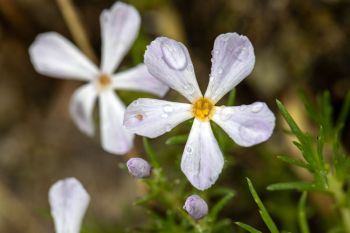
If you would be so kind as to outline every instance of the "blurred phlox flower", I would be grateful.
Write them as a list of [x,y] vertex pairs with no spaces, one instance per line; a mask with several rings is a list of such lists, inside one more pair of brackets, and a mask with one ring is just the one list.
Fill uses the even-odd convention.
[[45,33],[38,35],[29,50],[31,61],[38,73],[56,78],[83,80],[90,82],[76,90],[71,100],[70,107],[70,112],[74,121],[81,131],[90,136],[94,135],[93,111],[97,97],[99,100],[99,110],[101,126],[101,140],[102,146],[106,151],[116,154],[125,154],[132,148],[134,135],[123,127],[123,118],[125,109],[124,105],[113,90],[135,90],[149,92],[157,95],[162,96],[167,92],[168,87],[148,73],[146,66],[142,64],[125,71],[115,74],[114,73],[136,38],[140,27],[140,16],[136,9],[130,5],[121,2],[117,2],[109,9],[103,11],[100,16],[100,20],[102,43],[102,55],[100,69],[94,64],[75,46],[69,41],[58,33],[52,32]]
[[211,129],[210,120],[212,120],[222,128],[237,144],[247,147],[263,142],[271,136],[275,125],[275,117],[265,103],[258,102],[248,105],[225,107],[227,106],[214,106],[217,102],[247,76],[251,73],[255,63],[255,58],[253,46],[247,37],[233,33],[220,34],[216,39],[212,53],[212,65],[208,88],[203,96],[197,83],[192,63],[187,48],[181,43],[171,39],[163,37],[158,38],[149,45],[145,53],[144,61],[151,74],[188,99],[192,104],[181,103],[145,98],[138,99],[128,106],[125,113],[124,124],[128,129],[137,134],[151,138],[155,138],[169,131],[177,125],[191,118],[195,118],[182,156],[181,165],[182,170],[194,187],[201,190],[207,189],[215,183],[223,167],[224,161],[223,155]]
[[82,220],[84,216],[90,200],[89,194],[86,191],[82,185],[77,179],[73,178],[66,178],[66,179],[57,181],[56,183],[52,185],[49,191],[49,201],[51,209],[51,214],[54,220],[55,230],[56,233],[79,233],[80,231]]

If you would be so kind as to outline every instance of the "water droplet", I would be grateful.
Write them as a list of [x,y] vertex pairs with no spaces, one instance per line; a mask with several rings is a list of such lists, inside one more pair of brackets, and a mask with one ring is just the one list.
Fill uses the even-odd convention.
[[171,131],[172,127],[172,125],[170,124],[166,124],[165,127],[165,131],[167,132]]
[[242,111],[245,111],[247,109],[247,105],[242,105],[238,108]]
[[169,113],[173,112],[173,107],[168,104],[163,106],[163,110],[165,113]]
[[238,51],[237,58],[239,61],[243,61],[247,59],[249,54],[248,50],[244,47],[240,48]]
[[214,64],[215,63],[215,59],[213,58],[211,58],[211,62]]
[[188,154],[192,154],[193,152],[193,148],[189,145],[187,146],[186,146],[185,150]]
[[134,106],[140,105],[139,104],[139,102],[140,101],[136,100],[131,104]]
[[214,77],[211,73],[209,76],[209,81],[211,81],[215,78]]
[[186,54],[182,45],[172,40],[166,40],[161,44],[161,48],[163,55],[163,59],[170,68],[177,70],[182,70],[186,67],[187,63],[187,59]]
[[161,117],[165,119],[168,118],[168,114],[164,113],[160,115],[162,116]]
[[261,103],[256,103],[251,107],[251,111],[254,113],[257,113],[261,111],[263,107],[263,104]]
[[189,85],[185,85],[184,88],[187,93],[191,95],[192,94],[193,94],[195,90],[193,85],[191,84],[187,84]]
[[194,71],[193,65],[189,64],[187,67],[187,71],[193,73]]
[[223,107],[220,112],[220,118],[221,120],[226,121],[230,119],[232,115],[229,108],[225,107]]
[[221,67],[219,67],[217,72],[219,73],[217,74],[222,74],[223,72],[223,68]]
[[241,125],[238,130],[240,137],[245,141],[251,141],[253,138],[252,132],[249,127],[248,127]]

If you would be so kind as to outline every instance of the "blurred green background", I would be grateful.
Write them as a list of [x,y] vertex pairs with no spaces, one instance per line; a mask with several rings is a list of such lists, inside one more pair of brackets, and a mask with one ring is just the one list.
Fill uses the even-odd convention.
[[[186,44],[190,52],[201,88],[205,90],[210,70],[210,54],[216,35],[227,32],[237,32],[248,36],[255,48],[256,65],[252,74],[237,87],[236,104],[248,104],[258,100],[266,102],[277,115],[277,126],[271,141],[252,148],[231,147],[225,150],[226,167],[217,185],[236,189],[237,195],[221,215],[235,221],[242,221],[264,229],[256,208],[248,191],[244,177],[249,176],[278,224],[291,231],[296,231],[296,204],[300,194],[292,192],[269,192],[264,188],[270,183],[293,180],[297,177],[308,180],[308,175],[287,166],[275,158],[280,154],[298,154],[283,131],[284,127],[276,110],[275,99],[281,99],[305,130],[313,132],[315,128],[306,117],[302,102],[298,96],[298,90],[304,90],[311,99],[324,90],[330,91],[335,117],[339,112],[339,107],[346,93],[350,88],[350,1],[345,0],[135,0],[125,1],[134,5],[142,14],[142,26],[138,40],[119,69],[124,69],[142,62],[145,46],[156,37],[162,35],[174,38]],[[70,97],[81,82],[60,80],[44,77],[36,73],[29,61],[28,48],[38,33],[55,30],[72,40],[55,0],[0,0],[0,233],[36,233],[53,232],[53,226],[49,212],[47,192],[51,184],[57,180],[69,176],[75,176],[84,184],[92,199],[85,222],[84,232],[125,232],[143,225],[148,221],[144,209],[132,206],[132,201],[144,192],[134,179],[130,178],[124,166],[125,158],[109,154],[100,148],[98,139],[90,139],[77,130],[69,116],[68,107]],[[100,55],[100,38],[99,15],[102,10],[111,6],[115,1],[107,0],[75,0],[74,3],[96,53]],[[173,179],[185,179],[179,166],[183,146],[165,146],[164,142],[169,136],[189,132],[189,124],[183,124],[170,133],[150,142],[157,148],[164,171]],[[311,225],[314,232],[325,232],[336,216],[331,203],[325,196],[312,195]],[[346,149],[350,150],[350,125],[348,120],[342,138]],[[121,92],[121,96],[126,103],[144,94],[131,92]],[[176,100],[181,97],[171,91],[165,98]],[[136,142],[143,153],[139,137]]]

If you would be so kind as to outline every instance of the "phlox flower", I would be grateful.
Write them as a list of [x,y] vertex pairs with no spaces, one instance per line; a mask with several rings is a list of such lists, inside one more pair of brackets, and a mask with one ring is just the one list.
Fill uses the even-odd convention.
[[101,126],[101,140],[102,146],[106,151],[116,154],[125,154],[132,148],[134,135],[122,126],[125,107],[113,90],[133,90],[144,91],[163,96],[168,90],[167,86],[153,77],[149,74],[145,65],[141,64],[128,70],[115,74],[114,73],[136,38],[140,27],[140,15],[134,7],[120,2],[118,2],[109,9],[103,11],[100,16],[100,20],[102,43],[102,55],[100,69],[94,64],[75,46],[69,41],[58,33],[52,32],[45,33],[38,35],[29,50],[31,61],[38,73],[56,78],[71,79],[87,81],[89,82],[76,90],[71,100],[70,107],[70,112],[73,120],[81,131],[90,136],[94,135],[93,111],[97,97],[99,101],[99,111]]
[[51,214],[54,220],[55,230],[56,233],[79,233],[80,231],[82,220],[84,216],[90,201],[89,195],[86,191],[82,185],[77,179],[73,178],[68,178],[66,179],[57,181],[56,183],[52,185],[49,191],[49,202],[51,209]]
[[275,117],[264,102],[256,102],[250,105],[234,106],[214,106],[217,102],[247,76],[251,73],[255,63],[254,49],[248,38],[234,33],[228,33],[217,36],[212,53],[212,65],[208,88],[203,96],[197,83],[192,63],[187,49],[182,43],[163,37],[158,38],[149,45],[145,53],[144,61],[150,73],[189,100],[191,104],[171,102],[162,100],[143,98],[136,100],[127,107],[124,118],[124,124],[130,131],[146,137],[155,138],[169,131],[181,122],[194,118],[193,124],[182,156],[181,165],[182,170],[194,187],[200,190],[206,189],[215,183],[223,167],[224,161],[223,155],[211,129],[210,120],[212,120],[217,124],[239,145],[247,147],[263,142],[271,136],[275,125]]

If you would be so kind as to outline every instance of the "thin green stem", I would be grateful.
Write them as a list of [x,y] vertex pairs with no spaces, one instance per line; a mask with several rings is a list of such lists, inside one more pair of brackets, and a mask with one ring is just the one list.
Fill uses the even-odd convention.
[[338,180],[336,177],[331,174],[328,176],[329,184],[329,191],[334,197],[336,204],[339,209],[342,218],[344,229],[346,233],[350,233],[350,209],[346,207],[345,207],[344,203],[346,202],[346,194],[344,191],[343,186],[343,182]]

